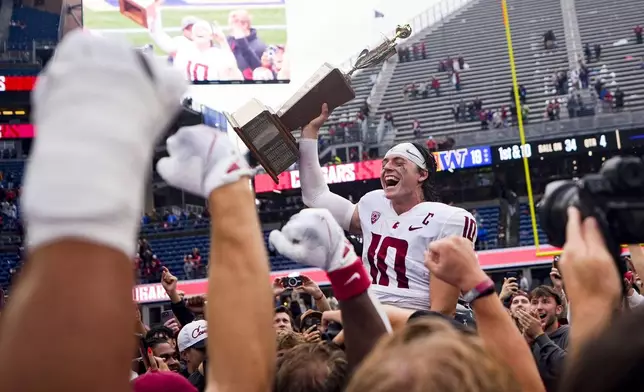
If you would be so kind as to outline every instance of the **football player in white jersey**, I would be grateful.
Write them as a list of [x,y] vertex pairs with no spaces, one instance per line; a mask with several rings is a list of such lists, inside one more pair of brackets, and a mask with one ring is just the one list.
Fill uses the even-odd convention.
[[383,189],[367,193],[355,204],[338,195],[331,193],[323,177],[318,158],[318,131],[328,117],[328,107],[324,104],[321,115],[303,129],[299,145],[300,154],[299,167],[303,200],[306,207],[327,208],[341,226],[350,233],[362,235],[364,243],[362,259],[372,278],[372,288],[382,303],[410,309],[425,310],[429,309],[451,315],[455,311],[459,294],[459,289],[431,276],[424,264],[424,253],[428,248],[429,243],[440,238],[454,235],[466,237],[474,244],[476,237],[476,221],[470,213],[463,209],[437,202],[436,192],[432,182],[437,170],[437,164],[434,157],[424,146],[414,143],[401,143],[390,149],[383,158],[380,178]]
[[192,46],[181,47],[176,53],[173,64],[175,68],[185,72],[187,80],[196,81],[233,80],[243,80],[243,73],[238,69],[235,57],[229,46],[223,33],[218,29],[214,29],[210,23],[203,21],[197,21],[192,28]]
[[177,52],[183,48],[189,47],[193,47],[192,38],[192,29],[195,23],[201,20],[193,16],[187,16],[183,18],[181,23],[182,35],[171,37],[163,30],[160,7],[157,7],[156,13],[149,20],[149,27],[148,29],[151,37],[159,48],[165,52],[173,59]]

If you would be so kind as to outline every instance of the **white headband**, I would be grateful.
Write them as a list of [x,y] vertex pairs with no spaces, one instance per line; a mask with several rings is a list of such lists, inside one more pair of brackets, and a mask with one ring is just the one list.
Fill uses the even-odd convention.
[[402,157],[407,159],[412,162],[418,166],[422,169],[427,170],[426,162],[419,150],[411,143],[400,143],[391,148],[386,154],[384,158],[397,157]]

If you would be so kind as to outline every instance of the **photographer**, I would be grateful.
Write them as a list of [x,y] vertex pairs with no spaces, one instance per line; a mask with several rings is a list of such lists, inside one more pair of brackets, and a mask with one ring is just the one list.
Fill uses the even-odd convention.
[[300,275],[294,279],[300,278],[297,282],[297,286],[289,286],[288,281],[288,277],[280,278],[275,278],[273,282],[273,291],[274,295],[278,300],[281,295],[287,291],[292,290],[298,293],[302,294],[302,293],[310,295],[315,302],[315,306],[321,313],[331,309],[328,301],[325,295],[317,284],[306,275]]

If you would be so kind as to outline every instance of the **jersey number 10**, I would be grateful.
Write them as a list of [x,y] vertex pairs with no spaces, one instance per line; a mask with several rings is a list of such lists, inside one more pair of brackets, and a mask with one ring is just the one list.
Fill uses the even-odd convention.
[[208,71],[209,67],[206,65],[198,63],[193,63],[192,61],[188,61],[186,68],[186,71],[188,80],[193,81],[205,81],[209,80],[208,77]]
[[[384,286],[389,286],[389,277],[387,273],[387,266],[386,261],[387,253],[390,248],[395,250],[394,263],[394,270],[398,288],[409,289],[409,282],[406,273],[406,259],[409,247],[409,243],[405,240],[393,237],[387,236],[383,238],[381,234],[372,233],[371,242],[368,249],[367,256],[370,268],[370,273],[372,280],[372,284],[376,284]],[[474,242],[477,229],[475,220],[465,216],[462,236]],[[422,222],[426,225],[429,217]],[[378,273],[381,274],[378,280]]]

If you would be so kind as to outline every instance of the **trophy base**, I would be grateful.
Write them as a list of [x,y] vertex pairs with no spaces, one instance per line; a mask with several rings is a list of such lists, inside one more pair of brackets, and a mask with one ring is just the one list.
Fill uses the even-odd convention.
[[153,23],[156,14],[158,3],[156,0],[119,0],[119,7],[120,13],[144,28],[149,28]]

